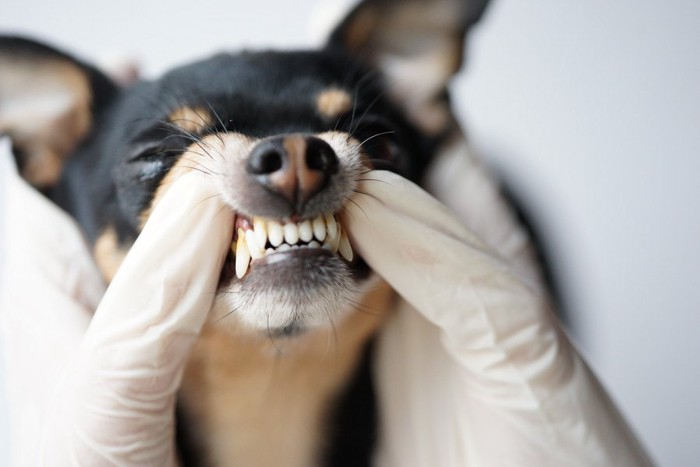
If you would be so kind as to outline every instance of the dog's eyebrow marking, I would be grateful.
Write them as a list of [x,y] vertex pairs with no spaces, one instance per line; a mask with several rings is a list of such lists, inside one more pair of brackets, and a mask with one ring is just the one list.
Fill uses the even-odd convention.
[[343,113],[349,111],[352,107],[352,99],[350,95],[347,91],[337,88],[329,88],[319,93],[316,99],[316,108],[319,114],[322,116],[330,119],[339,117]]
[[168,116],[168,121],[185,131],[196,134],[202,133],[207,128],[212,127],[215,121],[210,111],[207,110],[200,107],[194,107],[182,106],[171,112]]

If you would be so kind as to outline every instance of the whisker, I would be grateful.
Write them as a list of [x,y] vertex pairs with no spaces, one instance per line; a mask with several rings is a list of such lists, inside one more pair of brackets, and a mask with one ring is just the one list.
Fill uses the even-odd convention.
[[373,139],[377,137],[389,134],[394,134],[397,132],[393,131],[384,131],[386,132],[381,132],[373,135],[365,139],[365,140],[360,143],[360,146],[364,145],[364,144]]
[[270,319],[270,314],[268,310],[267,317],[267,330],[268,336],[273,346],[276,350],[278,355],[283,355],[283,353],[276,343],[273,335],[271,330],[269,321]]
[[[215,325],[219,323],[222,320],[226,318],[238,310],[237,308],[234,308],[232,309],[219,318],[213,321],[212,324]],[[220,292],[218,293],[226,294],[230,294],[230,292]]]
[[383,315],[385,310],[380,309],[375,307],[372,307],[348,296],[344,295],[345,300],[354,305],[357,310],[364,314],[377,317]]
[[370,102],[365,110],[358,120],[357,125],[353,128],[351,123],[349,134],[353,135],[356,132],[362,122],[369,112],[380,99],[384,97],[387,91],[382,91],[376,95],[372,101]]
[[345,198],[346,202],[348,202],[354,204],[359,210],[363,212],[363,213],[368,220],[369,218],[369,217],[362,207],[356,202],[352,199],[350,197],[346,196]]
[[[357,178],[356,181],[373,182],[384,183],[390,185],[392,184],[386,180],[382,180],[374,178]],[[368,171],[363,173],[362,175],[365,175],[372,172],[372,169]]]
[[327,356],[330,352],[330,348],[331,342],[334,343],[334,352],[337,358],[339,351],[339,343],[337,326],[335,321],[331,315],[329,310],[326,307],[326,313],[328,317],[331,327],[328,333],[328,337],[326,349]]
[[[205,103],[209,108],[214,115],[218,122],[221,126],[221,131],[224,132],[226,131],[226,126],[218,113],[212,105],[208,100],[204,100]],[[223,139],[222,142],[223,144]]]

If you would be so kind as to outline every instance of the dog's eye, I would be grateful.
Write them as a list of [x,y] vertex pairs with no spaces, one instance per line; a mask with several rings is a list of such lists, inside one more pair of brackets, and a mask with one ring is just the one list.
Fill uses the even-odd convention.
[[133,153],[127,158],[127,162],[138,174],[138,178],[142,181],[147,181],[157,178],[166,172],[172,163],[167,156],[167,152],[163,152],[158,148],[150,148],[145,150]]
[[146,181],[157,178],[165,173],[173,164],[177,160],[177,156],[185,150],[188,142],[187,138],[178,134],[173,134],[165,129],[158,127],[145,132],[132,140],[128,147],[128,152],[125,162],[138,172],[138,176],[142,181]]
[[176,156],[182,152],[182,148],[168,147],[158,144],[137,144],[132,147],[126,160],[127,164],[131,166],[138,174],[138,178],[142,181],[146,181],[158,178],[164,174],[173,164],[177,160]]
[[147,162],[157,160],[165,156],[163,149],[158,146],[148,145],[138,145],[130,149],[130,153],[127,159],[128,162],[132,162],[143,161]]

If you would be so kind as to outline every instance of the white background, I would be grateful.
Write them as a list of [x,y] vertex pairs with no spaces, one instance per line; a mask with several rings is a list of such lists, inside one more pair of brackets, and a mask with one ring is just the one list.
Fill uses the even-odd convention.
[[[540,224],[564,289],[578,344],[659,464],[666,466],[700,466],[700,282],[700,74],[700,3],[693,0],[607,0],[590,0],[586,2],[495,0],[483,22],[470,38],[468,69],[453,84],[457,106],[476,148],[498,168],[526,201]],[[20,32],[50,41],[89,60],[118,53],[138,57],[146,74],[152,77],[171,65],[226,48],[310,45],[310,25],[319,23],[317,12],[339,2],[315,0],[293,1],[82,1],[2,0],[0,32]],[[3,411],[0,405],[0,466],[7,450]]]

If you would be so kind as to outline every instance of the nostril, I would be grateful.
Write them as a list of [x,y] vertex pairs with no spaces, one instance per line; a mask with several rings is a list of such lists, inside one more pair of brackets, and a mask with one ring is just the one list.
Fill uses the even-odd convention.
[[318,171],[328,175],[334,175],[338,170],[339,162],[335,153],[328,143],[318,138],[310,138],[306,139],[307,147],[305,162],[308,169]]
[[258,143],[251,151],[247,159],[245,169],[254,184],[264,188],[264,193],[275,195],[269,202],[286,206],[289,215],[294,214],[304,215],[306,205],[313,198],[322,193],[333,183],[335,174],[340,171],[340,162],[334,150],[326,141],[310,135],[298,134],[288,134],[269,138]]
[[249,173],[256,175],[268,175],[278,171],[284,167],[285,155],[284,148],[280,147],[276,144],[271,142],[270,144],[263,144],[255,148],[248,159],[247,168]]

